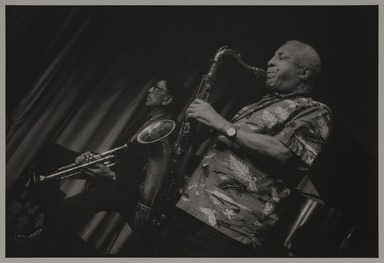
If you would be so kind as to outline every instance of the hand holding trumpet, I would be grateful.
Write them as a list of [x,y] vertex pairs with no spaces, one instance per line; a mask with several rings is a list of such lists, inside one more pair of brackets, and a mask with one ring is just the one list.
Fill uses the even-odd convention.
[[[115,180],[116,177],[115,172],[112,171],[106,164],[102,163],[96,163],[92,165],[84,168],[82,170],[84,173],[93,177],[100,177],[109,178],[113,180]],[[100,155],[97,155],[90,152],[85,152],[76,158],[75,161],[76,164],[84,164],[101,158]]]

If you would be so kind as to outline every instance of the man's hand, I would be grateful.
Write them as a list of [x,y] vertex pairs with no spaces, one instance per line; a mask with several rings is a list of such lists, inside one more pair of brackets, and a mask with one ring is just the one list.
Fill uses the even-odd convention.
[[195,99],[191,104],[186,111],[186,115],[188,119],[189,118],[195,119],[201,123],[222,133],[226,130],[225,129],[231,126],[231,123],[223,118],[221,115],[216,112],[210,104],[204,101],[199,99]]
[[[83,169],[83,172],[93,177],[100,177],[109,178],[113,180],[115,179],[115,172],[114,172],[108,167],[105,164],[101,163],[97,163],[95,164],[90,166]],[[85,152],[76,158],[75,162],[79,164],[83,164],[99,159],[100,157],[90,152]]]

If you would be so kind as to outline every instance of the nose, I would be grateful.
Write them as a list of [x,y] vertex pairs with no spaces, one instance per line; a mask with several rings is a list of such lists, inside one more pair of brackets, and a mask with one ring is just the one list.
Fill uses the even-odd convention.
[[152,87],[150,87],[147,92],[149,93],[153,93],[154,92],[154,88]]
[[275,59],[273,58],[272,58],[268,61],[267,66],[268,67],[272,67],[276,65],[275,63]]

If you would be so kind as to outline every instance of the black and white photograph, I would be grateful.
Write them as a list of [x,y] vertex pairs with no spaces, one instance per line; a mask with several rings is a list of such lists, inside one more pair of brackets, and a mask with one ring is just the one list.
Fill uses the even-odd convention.
[[5,91],[4,96],[5,169],[4,191],[5,259],[54,258],[158,259],[165,258],[342,258],[379,259],[379,4],[302,5],[242,4],[107,4],[19,4],[4,4]]

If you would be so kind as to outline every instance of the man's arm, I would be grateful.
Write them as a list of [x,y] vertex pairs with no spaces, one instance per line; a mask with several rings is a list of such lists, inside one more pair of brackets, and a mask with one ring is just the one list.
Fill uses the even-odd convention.
[[[275,138],[267,135],[258,134],[242,130],[237,130],[237,134],[231,140],[235,143],[242,149],[250,153],[250,154],[258,156],[268,160],[278,165],[283,165],[293,161],[295,156],[289,148]],[[225,135],[225,130],[233,125],[233,124],[225,119],[213,109],[211,105],[206,102],[196,98],[191,104],[187,110],[187,118],[192,118],[217,131]]]

